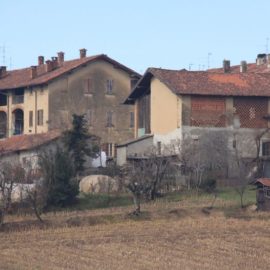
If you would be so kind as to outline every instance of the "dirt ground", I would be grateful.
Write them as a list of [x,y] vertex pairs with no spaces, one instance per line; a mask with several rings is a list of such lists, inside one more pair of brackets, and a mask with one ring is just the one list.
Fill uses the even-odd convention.
[[[270,257],[270,214],[247,213],[238,213],[233,217],[228,217],[218,208],[209,213],[203,211],[201,206],[187,206],[173,203],[160,205],[154,204],[144,207],[145,213],[139,220],[127,217],[128,208],[124,208],[77,212],[48,215],[46,218],[48,222],[58,220],[58,225],[53,227],[41,228],[36,227],[20,230],[14,226],[15,230],[0,232],[0,269],[151,269],[269,269]],[[27,216],[11,222],[25,222]],[[91,222],[95,220],[99,222]]]

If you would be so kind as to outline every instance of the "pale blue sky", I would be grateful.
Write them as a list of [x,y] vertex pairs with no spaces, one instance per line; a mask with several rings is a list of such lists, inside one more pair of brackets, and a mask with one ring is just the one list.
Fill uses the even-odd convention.
[[217,67],[221,65],[223,59],[230,59],[233,64],[238,64],[242,60],[254,62],[256,55],[267,51],[267,39],[270,35],[270,25],[269,20],[270,0],[169,0],[165,1],[157,0],[139,0],[135,1],[119,0],[75,0],[0,0],[0,16],[1,20],[0,33],[0,46],[5,46],[5,63],[3,63],[3,49],[0,47],[0,65],[12,65],[12,69],[36,65],[38,55],[44,55],[46,59],[55,56],[57,51],[64,51],[66,59],[78,58],[80,48],[86,48],[89,55],[104,53],[118,61],[141,73],[149,66],[174,69],[189,68],[190,63],[192,70],[207,68],[208,64],[208,53],[210,53],[210,67]]

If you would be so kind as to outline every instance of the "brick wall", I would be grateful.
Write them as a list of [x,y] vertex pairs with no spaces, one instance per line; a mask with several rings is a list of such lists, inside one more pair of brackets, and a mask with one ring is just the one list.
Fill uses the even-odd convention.
[[190,124],[191,126],[206,127],[225,127],[226,119],[225,115],[226,109],[226,105],[225,98],[219,97],[204,97],[192,96],[191,99],[191,119]]
[[234,110],[234,114],[239,117],[240,123],[242,128],[267,128],[267,121],[262,117],[267,115],[268,113],[268,100],[267,98],[259,97],[235,97],[233,102]]

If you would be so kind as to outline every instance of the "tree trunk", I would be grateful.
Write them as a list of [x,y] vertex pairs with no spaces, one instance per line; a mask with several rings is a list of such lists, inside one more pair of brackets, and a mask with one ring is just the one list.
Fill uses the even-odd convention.
[[140,214],[140,195],[133,194],[133,199],[135,207],[134,215],[135,214],[137,215]]

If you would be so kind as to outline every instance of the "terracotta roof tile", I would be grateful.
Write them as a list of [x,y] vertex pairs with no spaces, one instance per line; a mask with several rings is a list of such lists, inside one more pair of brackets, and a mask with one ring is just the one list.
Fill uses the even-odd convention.
[[257,182],[256,180],[255,184],[260,183],[265,186],[266,186],[270,187],[270,179],[268,178],[259,178],[261,179],[257,179]]
[[61,132],[56,130],[47,133],[43,133],[30,135],[20,135],[12,136],[12,137],[0,140],[0,154],[5,154],[18,151],[29,150],[45,144],[58,138],[61,136]]
[[168,86],[171,90],[177,94],[187,94],[210,95],[237,96],[270,96],[270,74],[250,73],[217,73],[202,71],[187,71],[181,70],[181,71],[158,69],[150,68],[148,71]]
[[63,65],[49,72],[46,72],[46,64],[41,65],[37,67],[37,77],[31,80],[30,73],[31,67],[27,68],[9,71],[0,79],[0,90],[10,89],[22,87],[39,85],[47,83],[52,80],[83,65],[92,62],[99,60],[103,60],[108,62],[119,68],[124,70],[129,73],[134,75],[140,77],[140,74],[114,60],[103,54],[99,55],[93,56],[68,61],[64,61]]

